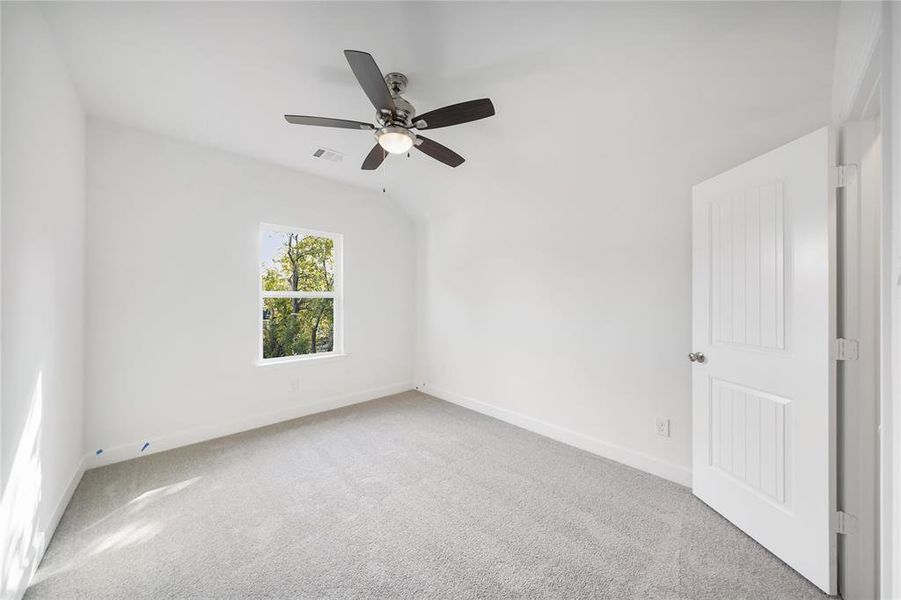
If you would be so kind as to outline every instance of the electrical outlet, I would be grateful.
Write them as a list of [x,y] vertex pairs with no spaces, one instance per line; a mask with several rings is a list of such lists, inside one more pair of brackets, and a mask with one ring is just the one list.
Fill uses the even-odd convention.
[[667,418],[657,417],[655,421],[655,431],[657,435],[664,437],[670,437],[670,420]]
[[290,385],[290,391],[295,393],[300,391],[300,380],[296,378],[291,380]]

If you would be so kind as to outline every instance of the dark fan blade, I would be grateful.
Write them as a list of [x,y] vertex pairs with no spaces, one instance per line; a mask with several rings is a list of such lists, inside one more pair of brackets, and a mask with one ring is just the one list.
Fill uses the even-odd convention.
[[463,163],[465,159],[450,149],[421,135],[416,138],[422,142],[414,147],[435,159],[443,163],[452,167],[456,167]]
[[381,165],[388,153],[377,143],[372,149],[365,159],[361,167],[362,170],[375,170]]
[[285,119],[290,123],[294,124],[338,128],[342,128],[362,130],[374,130],[375,126],[368,123],[347,120],[319,117],[296,115],[285,115]]
[[433,129],[455,125],[485,118],[495,115],[495,109],[490,99],[484,98],[460,103],[437,109],[415,117],[414,124],[418,129]]
[[345,56],[358,81],[366,94],[376,109],[382,109],[395,110],[395,104],[382,74],[371,55],[364,52],[352,50],[344,50]]

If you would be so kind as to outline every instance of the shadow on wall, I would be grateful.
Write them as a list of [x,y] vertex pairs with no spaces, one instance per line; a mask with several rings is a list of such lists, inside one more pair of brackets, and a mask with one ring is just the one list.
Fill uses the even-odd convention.
[[0,500],[0,530],[3,534],[0,540],[0,598],[13,598],[21,591],[30,577],[45,543],[45,524],[38,523],[40,504],[42,500],[42,482],[41,444],[43,399],[42,386],[42,372],[38,372],[28,415],[10,470],[9,477]]

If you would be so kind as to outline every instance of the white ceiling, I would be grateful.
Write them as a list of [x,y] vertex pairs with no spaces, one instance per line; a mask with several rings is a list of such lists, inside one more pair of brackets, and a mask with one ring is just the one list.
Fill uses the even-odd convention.
[[[598,164],[680,160],[691,166],[692,150],[705,145],[707,157],[723,143],[722,164],[693,165],[704,175],[762,148],[776,130],[787,140],[826,122],[837,9],[826,3],[582,3],[240,3],[104,3],[47,3],[43,7],[89,114],[371,188],[389,187],[390,195],[413,208],[428,204],[429,191],[476,180],[487,186],[525,177],[565,177],[579,170],[590,175]],[[346,47],[371,52],[384,72],[399,70],[411,78],[406,96],[420,112],[472,98],[491,97],[499,114],[493,118],[429,134],[468,159],[455,171],[415,152],[413,159],[390,157],[386,172],[360,172],[359,165],[374,142],[367,132],[293,126],[282,120],[285,112],[371,121],[374,113],[341,54]],[[319,162],[310,156],[319,145],[348,154],[342,163]]]

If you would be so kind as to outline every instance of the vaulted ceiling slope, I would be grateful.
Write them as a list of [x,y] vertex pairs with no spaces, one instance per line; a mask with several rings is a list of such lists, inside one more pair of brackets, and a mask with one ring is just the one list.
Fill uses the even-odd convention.
[[[333,3],[180,3],[64,3],[42,4],[89,114],[370,188],[388,187],[390,195],[423,215],[442,213],[448,189],[495,188],[511,181],[532,181],[549,189],[562,178],[598,176],[598,165],[607,165],[606,177],[652,168],[656,164],[683,164],[703,176],[827,122],[837,5],[827,3]],[[410,159],[394,157],[382,171],[360,172],[359,165],[374,142],[368,132],[290,126],[282,119],[285,112],[372,121],[373,111],[341,54],[348,48],[371,52],[384,72],[399,71],[410,77],[406,96],[420,112],[472,98],[491,97],[497,109],[496,118],[433,132],[432,137],[463,155],[468,162],[453,170],[416,153]],[[345,155],[339,163],[311,157],[320,146]]]

